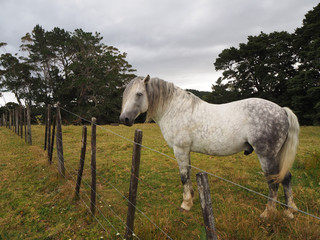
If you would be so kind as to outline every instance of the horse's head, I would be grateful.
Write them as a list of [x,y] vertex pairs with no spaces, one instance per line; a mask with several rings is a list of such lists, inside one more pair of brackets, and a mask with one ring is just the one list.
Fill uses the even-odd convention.
[[135,119],[142,113],[146,112],[148,109],[148,99],[146,89],[146,85],[151,77],[148,75],[143,79],[140,77],[133,79],[128,85],[125,90],[123,94],[122,107],[120,118],[120,122],[128,126],[132,126],[134,122]]

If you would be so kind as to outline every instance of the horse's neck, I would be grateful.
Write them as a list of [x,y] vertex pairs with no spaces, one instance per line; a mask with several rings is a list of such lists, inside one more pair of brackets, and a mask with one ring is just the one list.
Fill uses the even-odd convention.
[[192,113],[197,104],[199,104],[204,101],[197,98],[194,98],[194,96],[187,93],[183,90],[178,88],[175,93],[170,102],[168,102],[166,106],[162,109],[159,109],[154,117],[154,121],[159,124],[160,123],[164,121],[172,121],[176,120],[179,121],[179,118],[187,118],[189,113],[190,117]]

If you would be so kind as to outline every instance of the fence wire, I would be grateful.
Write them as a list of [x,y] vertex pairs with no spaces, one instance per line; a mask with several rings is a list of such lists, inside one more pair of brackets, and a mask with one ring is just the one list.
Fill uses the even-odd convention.
[[[207,173],[209,175],[233,185],[252,193],[273,201],[281,205],[295,210],[306,215],[316,219],[320,220],[320,217],[314,215],[302,210],[291,207],[286,204],[281,202],[261,193],[224,178],[197,167],[189,164],[189,168],[190,167],[199,171]],[[94,124],[99,128],[123,139],[128,142],[139,145],[144,148],[154,152],[163,156],[176,162],[176,159],[169,155],[149,147],[142,144],[137,143],[132,140],[117,133],[109,129],[97,124]],[[133,205],[136,209],[139,212],[147,219],[165,235],[170,239],[173,239],[166,233],[156,224],[143,212],[129,201],[129,199],[124,196],[114,185],[101,176],[98,176],[101,178],[110,186],[118,192],[120,196],[125,199],[128,203]],[[91,124],[93,123],[89,120],[84,118],[79,115],[72,112],[60,106],[60,109],[81,119]],[[122,222],[125,227],[126,225],[121,219],[107,203],[102,200],[110,209],[117,218]],[[104,218],[115,231],[118,232],[107,218],[103,214],[97,206],[98,210]],[[104,227],[97,217],[93,215],[94,218],[105,231],[110,234]],[[80,196],[80,198],[91,213],[90,208]],[[71,173],[66,169],[69,175],[75,180]],[[88,183],[82,180],[87,186],[91,187]],[[76,170],[70,165],[72,169],[76,172]],[[98,197],[102,199],[100,195],[97,194]],[[85,194],[86,197],[89,198],[88,195]],[[137,235],[136,238],[140,239]]]
[[[238,187],[267,199],[275,202],[281,205],[299,212],[316,219],[320,220],[320,217],[317,216],[309,213],[305,211],[295,208],[284,203],[274,199],[266,195],[249,188],[241,185],[232,181],[212,173],[208,172],[205,170],[197,167],[190,164],[186,164],[190,167],[199,171],[207,173],[209,175],[221,180]],[[137,144],[144,148],[164,156],[168,158],[169,159],[176,161],[176,159],[164,153],[149,147],[142,144],[136,143],[130,139],[119,134],[115,132],[100,125],[96,124],[96,126],[100,128],[129,142]],[[83,120],[89,123],[93,123],[89,120],[84,118],[79,115],[72,112],[64,108],[60,107],[62,110],[82,119]]]

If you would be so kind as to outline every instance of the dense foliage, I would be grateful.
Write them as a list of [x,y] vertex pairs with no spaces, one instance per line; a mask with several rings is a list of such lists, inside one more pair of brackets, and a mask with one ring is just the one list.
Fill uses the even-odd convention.
[[222,103],[252,97],[259,97],[267,99],[277,103],[283,106],[288,106],[293,109],[298,116],[301,124],[320,124],[320,17],[320,3],[313,10],[308,12],[305,16],[302,27],[296,29],[293,34],[286,32],[274,32],[267,34],[262,32],[257,36],[248,36],[248,43],[241,43],[238,48],[233,47],[223,50],[219,55],[214,64],[216,70],[223,70],[223,75],[212,88],[213,92],[208,100],[215,103]]
[[132,72],[136,71],[132,67],[126,60],[126,53],[122,53],[114,47],[105,45],[101,42],[102,38],[99,33],[84,32],[82,29],[76,29],[73,33],[56,27],[51,31],[47,31],[38,25],[33,28],[32,34],[28,33],[21,38],[22,42],[21,49],[24,54],[18,57],[9,53],[3,54],[0,56],[1,75],[1,92],[9,91],[14,93],[19,103],[23,100],[30,104],[38,108],[49,104],[53,104],[59,101],[61,106],[86,118],[94,116],[101,122],[109,122],[117,120],[119,113],[121,101],[121,95],[124,85],[135,76]]
[[[114,47],[105,45],[101,42],[102,38],[99,33],[85,32],[81,29],[76,29],[73,33],[59,28],[47,31],[37,24],[32,31],[21,38],[22,42],[21,49],[23,54],[19,56],[8,53],[2,54],[0,58],[0,93],[7,91],[14,93],[20,105],[22,100],[32,105],[37,112],[43,112],[43,107],[48,104],[53,104],[60,100],[61,106],[86,118],[94,116],[101,122],[109,122],[118,121],[118,117],[121,106],[121,94],[126,83],[135,76],[132,67],[126,60],[126,53],[122,53]],[[294,33],[283,32],[261,33],[257,36],[249,36],[247,43],[241,43],[238,48],[232,47],[223,50],[219,55],[214,64],[216,70],[223,71],[222,75],[212,87],[212,93],[189,90],[205,100],[214,103],[223,103],[250,97],[261,97],[291,108],[298,116],[300,123],[306,125],[320,125],[320,3],[315,8],[306,14],[301,27],[296,29]],[[0,42],[0,48],[7,44]],[[75,121],[76,117],[68,121]]]

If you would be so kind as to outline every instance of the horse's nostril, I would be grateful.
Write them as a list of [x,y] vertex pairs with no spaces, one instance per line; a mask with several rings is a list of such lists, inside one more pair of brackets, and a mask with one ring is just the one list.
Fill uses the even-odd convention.
[[129,124],[129,119],[127,118],[125,118],[125,124]]

